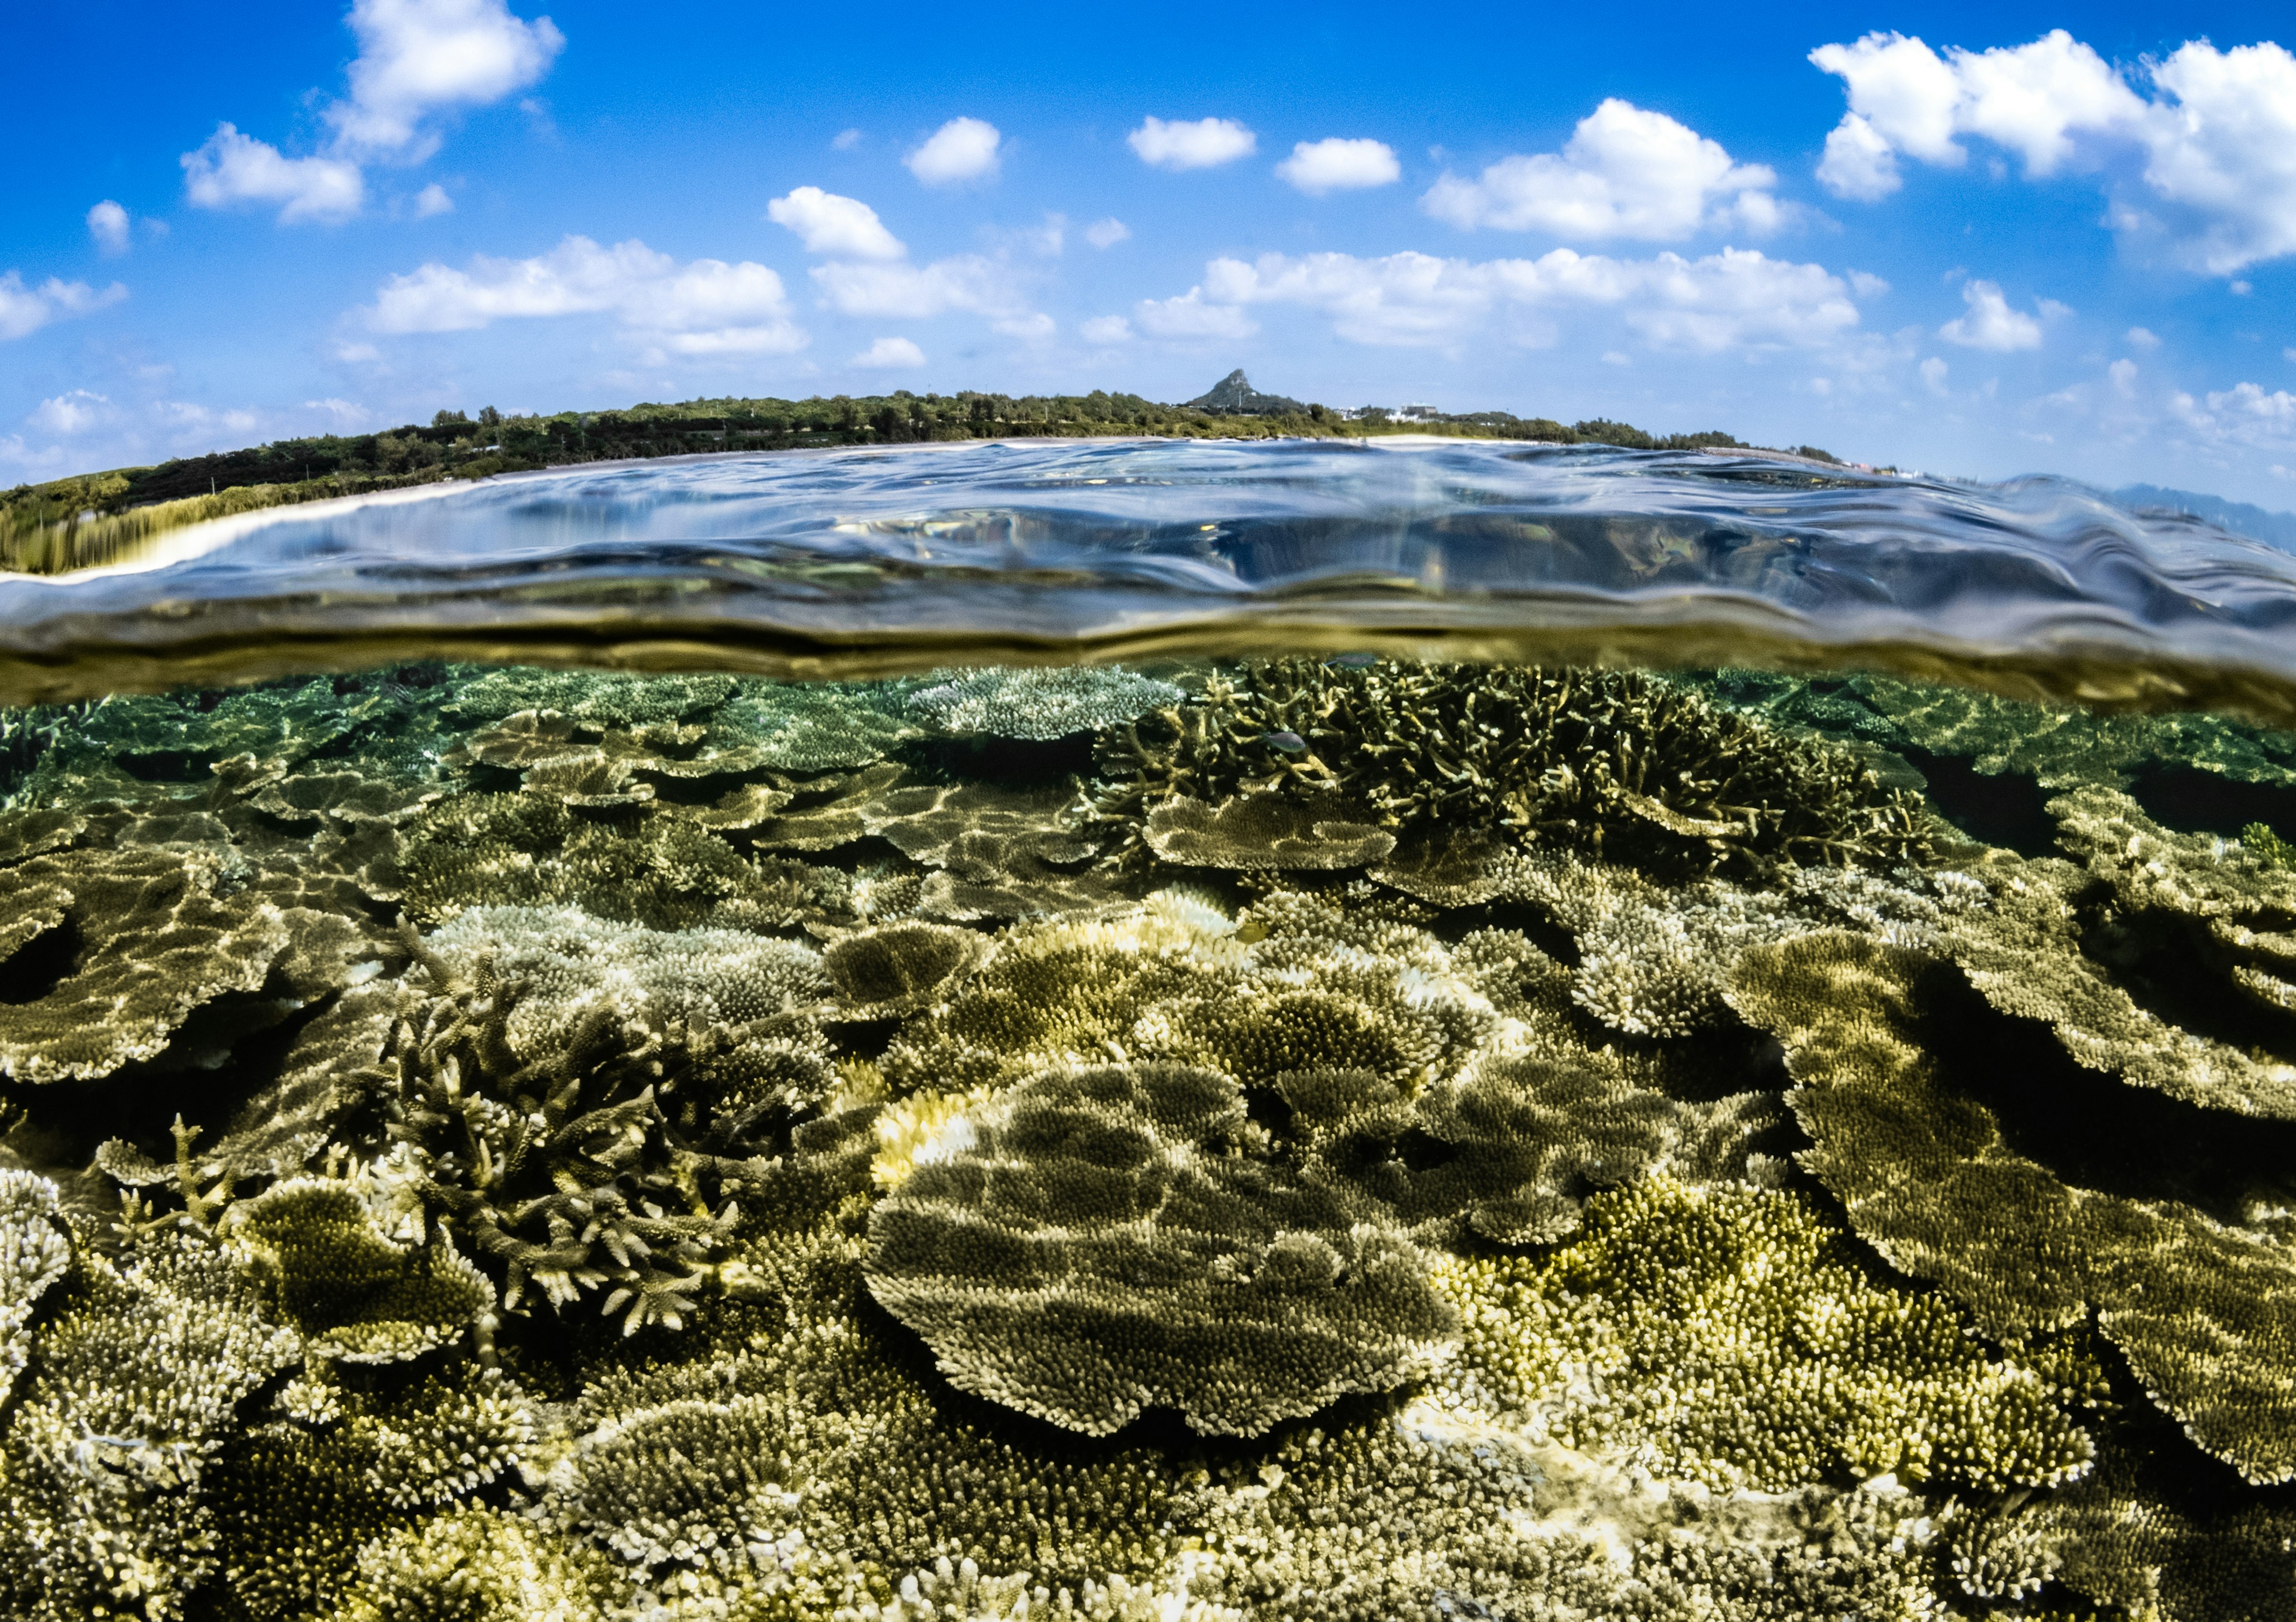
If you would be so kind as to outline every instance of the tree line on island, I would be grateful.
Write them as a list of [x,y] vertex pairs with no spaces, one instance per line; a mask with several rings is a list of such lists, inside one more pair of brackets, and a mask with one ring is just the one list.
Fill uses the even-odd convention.
[[[1567,424],[1496,411],[1446,414],[1415,408],[1407,415],[1374,406],[1348,412],[1256,392],[1238,372],[1194,402],[1168,406],[1129,393],[1016,397],[976,391],[783,399],[723,397],[547,415],[439,410],[431,421],[367,434],[313,436],[58,479],[0,492],[0,569],[47,574],[126,558],[158,535],[193,522],[283,504],[428,483],[587,463],[693,454],[1035,437],[1149,436],[1193,438],[1365,438],[1409,433],[1665,450],[1743,447],[1743,442],[1720,430],[1660,436],[1603,418]],[[1795,454],[1831,462],[1826,453],[1803,446]]]

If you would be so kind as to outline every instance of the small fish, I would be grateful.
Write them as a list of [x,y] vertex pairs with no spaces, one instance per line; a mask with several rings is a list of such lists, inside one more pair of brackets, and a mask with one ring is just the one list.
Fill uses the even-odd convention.
[[1284,753],[1298,754],[1306,752],[1308,747],[1307,741],[1294,731],[1279,730],[1265,733],[1259,741],[1275,749]]
[[1337,655],[1324,661],[1326,666],[1353,670],[1367,668],[1379,662],[1379,655],[1363,651]]

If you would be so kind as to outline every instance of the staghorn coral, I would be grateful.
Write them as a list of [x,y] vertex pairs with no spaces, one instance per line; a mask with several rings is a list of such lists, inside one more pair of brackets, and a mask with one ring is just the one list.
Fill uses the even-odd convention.
[[867,1281],[877,1301],[927,1339],[954,1384],[1091,1436],[1115,1432],[1148,1405],[1176,1406],[1197,1431],[1253,1435],[1351,1390],[1388,1389],[1406,1379],[1449,1339],[1451,1318],[1426,1290],[1419,1252],[1369,1206],[1254,1154],[1237,1085],[1214,1072],[1154,1064],[1052,1073],[948,1124],[940,1147],[872,1213]]
[[[1928,845],[1915,801],[1885,788],[1854,754],[1777,734],[1682,687],[1636,675],[1439,665],[1349,667],[1295,659],[1256,663],[1208,680],[1195,702],[1168,705],[1103,739],[1098,759],[1108,783],[1096,806],[1101,816],[1139,825],[1153,807],[1177,795],[1215,805],[1242,793],[1271,791],[1313,799],[1334,796],[1360,810],[1357,819],[1405,835],[1428,829],[1502,828],[1521,839],[1670,869],[1763,871],[1777,863],[1891,864],[1923,855]],[[1297,753],[1275,746],[1286,736],[1305,742]]]
[[1852,1227],[1896,1267],[1937,1282],[1968,1307],[1983,1331],[2011,1343],[2084,1323],[2094,1308],[2098,1329],[2121,1349],[2152,1399],[2199,1444],[2258,1482],[2296,1479],[2296,1251],[2273,1232],[2233,1229],[2175,1201],[2136,1200],[2070,1185],[2010,1147],[1993,1111],[1952,1089],[1922,1042],[1920,985],[1931,959],[1852,936],[1832,933],[1750,951],[1739,962],[1733,1005],[1781,1039],[1797,1086],[1788,1099],[1816,1146],[1801,1159],[1846,1208]]
[[559,1308],[601,1290],[600,1311],[622,1319],[625,1331],[684,1321],[734,1216],[750,1129],[829,1090],[828,1066],[792,1003],[826,992],[816,956],[806,948],[731,931],[660,932],[599,922],[570,909],[475,908],[440,931],[422,952],[432,995],[396,1028],[390,1049],[399,1077],[386,1102],[389,1153],[376,1173],[403,1182],[414,1203],[414,1229],[432,1219],[505,1273],[504,1307],[519,1309],[532,1288]]
[[948,733],[1041,741],[1107,729],[1184,699],[1183,691],[1175,685],[1115,667],[1006,668],[995,667],[962,673],[939,673],[906,696],[911,711]]

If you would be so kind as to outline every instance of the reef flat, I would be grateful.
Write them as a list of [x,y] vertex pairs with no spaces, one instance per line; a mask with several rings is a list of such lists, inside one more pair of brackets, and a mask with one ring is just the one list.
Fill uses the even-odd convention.
[[1009,669],[834,684],[439,665],[0,711],[0,1614],[43,1622],[767,1622],[1286,1618],[2283,1622],[2296,1612],[2296,736],[2211,715],[2101,715],[1887,678],[1420,665],[1347,657]]

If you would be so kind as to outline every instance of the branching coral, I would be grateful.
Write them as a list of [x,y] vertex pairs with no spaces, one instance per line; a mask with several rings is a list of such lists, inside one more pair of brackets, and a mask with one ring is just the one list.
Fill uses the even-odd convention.
[[650,1322],[681,1323],[734,1216],[747,1128],[828,1088],[828,1069],[791,1004],[826,991],[816,957],[804,948],[729,931],[662,933],[601,922],[570,910],[498,908],[467,912],[422,950],[435,994],[392,1039],[399,1082],[388,1102],[391,1159],[377,1170],[403,1174],[425,1210],[506,1272],[505,1307],[519,1307],[531,1287],[561,1307],[595,1290],[629,1332]]
[[1215,1072],[1152,1065],[1052,1073],[949,1125],[942,1148],[872,1213],[868,1280],[877,1301],[926,1339],[955,1385],[1090,1435],[1110,1434],[1150,1405],[1174,1406],[1199,1431],[1252,1435],[1352,1390],[1388,1389],[1406,1378],[1449,1339],[1451,1318],[1427,1290],[1417,1249],[1364,1202],[1256,1154],[1237,1085]]
[[1367,822],[1403,834],[1428,829],[1504,828],[1524,840],[1676,868],[1759,871],[1778,862],[1893,864],[1927,848],[1916,802],[1883,786],[1856,755],[1784,736],[1681,687],[1636,675],[1455,666],[1340,666],[1294,659],[1253,664],[1207,682],[1197,701],[1167,706],[1103,741],[1101,815],[1136,825],[1174,795],[1216,805],[1247,791],[1342,799]]

